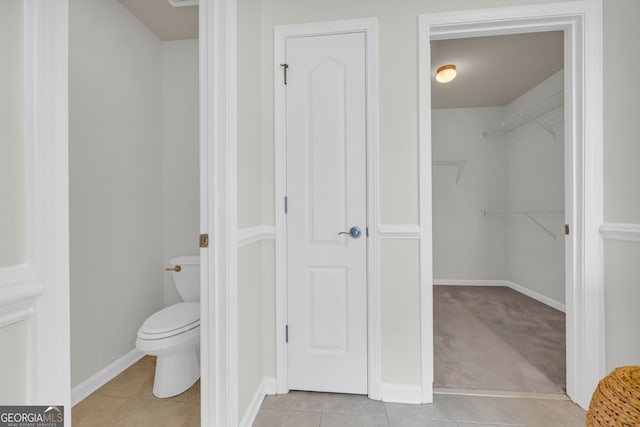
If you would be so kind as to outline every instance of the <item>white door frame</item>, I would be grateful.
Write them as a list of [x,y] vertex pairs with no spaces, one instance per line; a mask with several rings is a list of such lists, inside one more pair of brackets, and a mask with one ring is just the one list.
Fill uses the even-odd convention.
[[[68,0],[24,0],[25,56],[25,93],[26,251],[24,264],[0,268],[0,327],[26,319],[30,322],[28,342],[27,381],[27,404],[64,404],[66,421],[71,418],[69,291],[68,132]],[[200,104],[201,232],[210,234],[209,250],[201,250],[201,375],[201,397],[202,401],[201,422],[203,426],[237,425],[237,321],[236,162],[236,0],[200,0]]]
[[25,13],[25,89],[27,97],[25,107],[25,130],[27,186],[27,252],[26,265],[35,275],[34,279],[42,285],[43,292],[35,303],[31,327],[30,365],[28,376],[28,401],[39,404],[64,403],[66,420],[70,420],[71,399],[70,394],[70,286],[69,259],[68,100],[68,1],[29,0],[24,2]]
[[237,109],[237,33],[236,0],[199,0],[200,162],[200,231],[209,235],[208,249],[201,249],[201,402],[201,426],[237,426],[238,420],[237,278]]
[[[566,187],[572,189],[566,200],[566,221],[572,228],[566,250],[567,395],[583,408],[587,408],[593,391],[601,377],[605,374],[604,333],[604,298],[602,242],[599,232],[603,213],[602,181],[602,0],[582,1],[422,15],[419,20],[419,33],[420,189],[422,234],[421,243],[421,254],[432,254],[431,165],[431,74],[430,41],[448,39],[530,32],[563,30],[565,34],[565,124],[565,146],[570,147],[565,154]],[[431,257],[422,255],[422,315],[423,365],[431,368],[423,371],[423,389],[433,383],[433,341],[432,264]]]
[[275,170],[276,242],[275,246],[276,300],[276,365],[277,393],[282,394],[289,392],[287,346],[285,340],[285,327],[287,323],[287,259],[286,216],[283,208],[284,198],[286,194],[286,141],[285,88],[283,84],[283,72],[280,64],[284,63],[286,38],[364,32],[366,39],[366,50],[367,160],[367,225],[370,231],[367,246],[368,381],[368,396],[373,399],[380,399],[380,308],[377,239],[377,139],[378,135],[377,84],[377,18],[364,18],[364,19],[346,20],[275,27],[274,36],[274,116]]
[[24,132],[25,210],[25,251],[23,264],[0,267],[0,328],[24,320],[28,322],[25,404],[64,405],[65,420],[71,419],[70,375],[69,271],[68,112],[68,1],[24,0]]

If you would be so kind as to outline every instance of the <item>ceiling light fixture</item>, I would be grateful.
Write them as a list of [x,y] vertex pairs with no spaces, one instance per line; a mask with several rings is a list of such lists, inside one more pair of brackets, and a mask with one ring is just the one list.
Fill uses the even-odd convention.
[[444,65],[438,68],[436,74],[436,80],[441,83],[447,83],[455,79],[456,75],[457,75],[456,66],[452,64],[447,64],[449,65]]

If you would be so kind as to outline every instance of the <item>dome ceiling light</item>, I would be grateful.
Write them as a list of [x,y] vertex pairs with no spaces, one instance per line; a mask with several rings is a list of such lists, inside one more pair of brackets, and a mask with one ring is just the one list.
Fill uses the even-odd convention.
[[448,64],[442,66],[437,69],[436,76],[436,80],[441,83],[446,83],[450,82],[455,79],[457,73],[455,64]]

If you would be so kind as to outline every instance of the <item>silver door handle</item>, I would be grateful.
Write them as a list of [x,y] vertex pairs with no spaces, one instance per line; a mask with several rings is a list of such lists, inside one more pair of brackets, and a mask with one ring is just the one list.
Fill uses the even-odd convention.
[[348,231],[339,232],[338,234],[341,235],[345,234],[349,235],[353,238],[356,239],[360,237],[361,237],[362,233],[361,229],[359,227],[355,226],[354,226]]

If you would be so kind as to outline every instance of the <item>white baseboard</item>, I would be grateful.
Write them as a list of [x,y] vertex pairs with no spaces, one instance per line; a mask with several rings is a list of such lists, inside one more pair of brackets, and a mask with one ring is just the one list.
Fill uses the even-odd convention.
[[420,404],[422,403],[422,389],[419,385],[396,384],[382,383],[380,386],[380,390],[381,400],[385,402],[397,403]]
[[264,377],[257,389],[253,398],[248,407],[239,425],[241,427],[250,427],[252,426],[259,411],[262,403],[266,395],[272,395],[276,394],[276,389],[277,383],[275,378]]
[[509,287],[514,290],[521,293],[560,311],[564,313],[566,312],[566,308],[565,304],[559,302],[543,295],[537,292],[531,290],[513,282],[509,282]]
[[265,395],[276,395],[277,393],[277,380],[274,378],[265,377],[263,380],[264,385],[264,389]]
[[429,382],[424,383],[422,389],[422,398],[421,403],[424,404],[433,403],[433,394],[434,390],[433,386],[433,382],[427,381]]
[[469,280],[447,279],[434,279],[434,285],[463,286],[505,286],[547,305],[562,312],[566,312],[566,305],[527,288],[523,286],[507,280]]
[[144,354],[135,349],[118,359],[103,369],[72,388],[71,393],[71,403],[72,407],[76,405],[105,384],[142,358]]
[[509,287],[510,282],[503,280],[471,280],[449,279],[434,279],[433,281],[434,285],[460,286],[505,286]]

